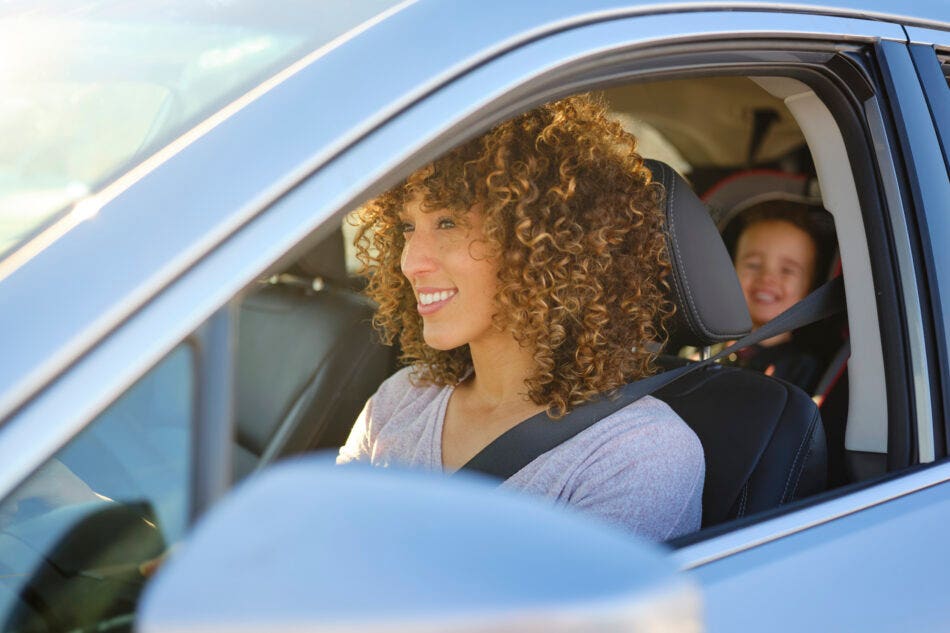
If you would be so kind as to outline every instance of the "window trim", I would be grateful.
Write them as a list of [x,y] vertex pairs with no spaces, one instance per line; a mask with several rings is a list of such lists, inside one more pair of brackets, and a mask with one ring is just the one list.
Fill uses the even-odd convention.
[[909,26],[905,28],[910,43],[926,45],[950,51],[950,30],[943,31],[924,27]]
[[929,347],[933,350],[927,374],[932,382],[933,405],[929,416],[936,422],[933,411],[940,411],[944,424],[942,429],[935,425],[929,438],[921,438],[928,441],[933,455],[942,454],[946,448],[946,417],[950,404],[943,396],[942,383],[950,371],[950,352],[947,347],[950,336],[950,311],[945,310],[943,304],[949,297],[941,297],[941,288],[950,289],[950,253],[933,241],[950,234],[950,222],[944,212],[950,191],[944,155],[937,139],[939,132],[933,123],[929,107],[915,66],[910,47],[893,42],[882,42],[877,46],[885,88],[890,96],[888,103],[895,133],[893,145],[901,161],[902,174],[906,173],[906,180],[901,182],[906,201],[907,217],[917,249],[917,274],[921,279],[921,308],[928,318],[923,321]]
[[234,418],[234,402],[236,343],[236,303],[229,302],[210,317],[195,333],[197,365],[195,426],[193,430],[191,482],[189,517],[193,522],[231,487],[232,479],[232,448],[235,441]]
[[820,500],[801,509],[730,531],[718,536],[682,547],[671,554],[682,571],[691,570],[757,547],[831,522],[853,514],[915,493],[950,481],[950,462],[945,461],[908,473],[902,473],[892,478],[829,500]]

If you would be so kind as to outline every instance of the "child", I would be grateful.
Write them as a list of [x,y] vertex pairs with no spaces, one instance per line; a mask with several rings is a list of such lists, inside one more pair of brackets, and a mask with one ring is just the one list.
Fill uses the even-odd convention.
[[[737,220],[737,228],[730,227],[737,236],[732,252],[737,274],[748,306],[754,329],[771,320],[805,297],[826,279],[833,250],[833,228],[830,216],[826,211],[800,203],[784,201],[770,201],[750,207]],[[743,350],[739,355],[739,364],[791,382],[811,393],[820,377],[821,365],[817,358],[797,345],[790,331]]]

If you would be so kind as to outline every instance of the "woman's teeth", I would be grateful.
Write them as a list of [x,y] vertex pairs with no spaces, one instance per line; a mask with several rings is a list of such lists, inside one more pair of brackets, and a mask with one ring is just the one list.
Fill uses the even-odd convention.
[[428,305],[437,302],[446,300],[455,294],[455,291],[440,291],[442,292],[426,293],[419,293],[419,303],[422,305]]

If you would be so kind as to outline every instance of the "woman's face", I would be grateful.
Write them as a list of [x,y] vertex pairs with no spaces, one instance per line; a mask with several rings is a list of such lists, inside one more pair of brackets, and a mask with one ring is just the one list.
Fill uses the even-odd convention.
[[808,294],[815,267],[816,247],[808,233],[791,223],[783,220],[769,220],[754,223],[742,232],[737,245],[735,263],[738,276],[754,326],[758,327],[779,315]]
[[501,334],[493,325],[494,299],[497,288],[497,262],[487,257],[485,244],[480,241],[483,237],[483,216],[478,211],[469,211],[460,218],[455,213],[440,210],[422,211],[419,197],[413,197],[400,214],[405,241],[401,259],[401,271],[411,284],[417,303],[416,308],[423,319],[423,334],[426,344],[438,350],[447,350],[497,337]]

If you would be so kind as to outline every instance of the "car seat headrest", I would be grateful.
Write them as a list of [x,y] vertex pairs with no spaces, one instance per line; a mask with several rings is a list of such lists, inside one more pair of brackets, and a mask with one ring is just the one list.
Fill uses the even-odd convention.
[[314,278],[321,278],[327,281],[345,283],[348,277],[346,266],[343,230],[338,228],[322,240],[299,259],[296,265],[303,273]]
[[670,298],[677,306],[676,313],[668,326],[671,340],[680,345],[704,346],[740,338],[751,330],[752,325],[744,297],[731,260],[715,225],[706,208],[683,178],[668,165],[659,161],[645,159],[644,164],[652,171],[654,181],[661,183],[665,189],[663,209],[665,215],[667,243],[672,270],[670,281]]
[[730,221],[747,209],[764,201],[777,200],[801,203],[813,206],[821,206],[822,200],[816,179],[800,173],[789,173],[772,170],[753,169],[728,176],[712,186],[703,194],[702,199],[714,221],[722,232]]

